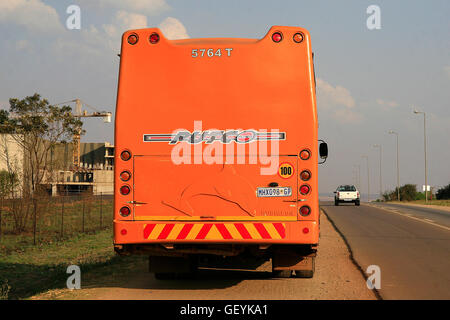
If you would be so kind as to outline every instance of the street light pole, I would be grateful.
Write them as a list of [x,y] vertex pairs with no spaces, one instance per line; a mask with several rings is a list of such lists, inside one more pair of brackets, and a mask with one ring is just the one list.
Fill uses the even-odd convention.
[[397,161],[397,200],[400,201],[400,191],[399,174],[399,137],[398,133],[390,129],[389,134],[395,134],[396,136]]
[[367,162],[367,174],[368,190],[368,194],[367,199],[368,197],[368,202],[370,202],[370,188],[369,175],[370,177],[369,172],[369,160],[367,155],[363,155],[360,157],[365,158],[366,158]]
[[378,144],[374,144],[373,147],[378,148],[379,148],[380,151],[379,156],[379,160],[380,164],[379,171],[380,175],[379,173],[380,190],[380,199],[381,201],[383,197],[382,194],[382,146]]
[[427,174],[427,157],[426,138],[426,113],[421,111],[415,110],[414,109],[414,113],[417,114],[423,114],[424,118],[424,155],[425,173],[425,201],[427,204],[428,200],[428,193]]

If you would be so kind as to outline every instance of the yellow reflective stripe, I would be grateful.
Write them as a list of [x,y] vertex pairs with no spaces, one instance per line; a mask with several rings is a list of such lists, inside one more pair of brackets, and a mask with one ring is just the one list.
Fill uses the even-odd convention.
[[175,224],[173,228],[167,237],[167,239],[172,240],[176,239],[179,234],[181,230],[184,226],[186,224]]
[[278,232],[275,228],[273,224],[271,223],[266,223],[264,224],[263,224],[269,234],[272,240],[273,239],[281,239],[281,237]]
[[203,226],[205,224],[194,224],[192,228],[189,233],[185,239],[189,239],[190,240],[195,239],[198,234]]
[[148,238],[149,239],[157,239],[165,225],[166,224],[156,224],[154,228],[150,234]]
[[250,235],[252,239],[259,239],[263,238],[261,236],[255,227],[253,223],[247,223],[243,225],[246,228]]
[[229,223],[224,224],[224,225],[231,235],[232,237],[232,239],[242,239],[242,237],[236,228],[234,224],[230,223]]
[[218,230],[214,224],[209,231],[205,238],[205,240],[222,240],[223,238],[219,231]]

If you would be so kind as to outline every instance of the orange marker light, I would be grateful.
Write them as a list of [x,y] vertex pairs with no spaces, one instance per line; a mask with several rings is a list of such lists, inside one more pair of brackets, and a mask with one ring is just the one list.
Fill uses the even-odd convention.
[[135,34],[130,34],[132,35],[128,36],[128,43],[132,45],[135,45],[138,41],[138,36]]
[[293,38],[294,42],[299,43],[301,43],[302,42],[304,38],[302,33],[297,33],[295,34],[294,34]]
[[305,149],[301,151],[300,154],[300,158],[303,160],[308,160],[310,157],[310,152],[307,150]]
[[131,158],[131,153],[128,151],[123,151],[120,156],[122,160],[127,161]]
[[310,179],[311,175],[309,171],[305,170],[301,172],[300,176],[301,180],[306,181]]
[[126,182],[127,181],[131,178],[131,173],[127,171],[123,171],[122,173],[121,171],[120,178],[121,180]]

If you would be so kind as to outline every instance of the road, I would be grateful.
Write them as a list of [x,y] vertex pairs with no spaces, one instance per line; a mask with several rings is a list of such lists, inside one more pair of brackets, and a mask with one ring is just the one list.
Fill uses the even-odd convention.
[[[113,274],[109,271],[98,271],[92,276],[86,275],[82,272],[81,289],[71,291],[67,289],[52,290],[31,298],[34,299],[120,299],[203,300],[236,300],[259,299],[266,300],[279,299],[283,300],[326,299],[360,299],[371,300],[377,298],[373,291],[368,289],[363,275],[350,259],[348,248],[342,238],[335,230],[327,219],[322,213],[320,218],[321,228],[315,276],[311,279],[299,279],[295,278],[283,279],[271,278],[270,263],[265,264],[255,271],[221,270],[202,269],[194,280],[156,280],[153,275],[148,273],[148,268],[145,258],[137,263],[126,268],[121,268]],[[97,274],[105,274],[99,278]]]
[[383,299],[450,299],[450,212],[443,210],[409,206],[377,203],[363,203],[358,207],[352,204],[342,204],[335,207],[333,202],[322,202],[321,206],[348,243],[352,251],[354,259],[365,271],[369,265],[379,265],[381,272],[381,288],[379,292]]

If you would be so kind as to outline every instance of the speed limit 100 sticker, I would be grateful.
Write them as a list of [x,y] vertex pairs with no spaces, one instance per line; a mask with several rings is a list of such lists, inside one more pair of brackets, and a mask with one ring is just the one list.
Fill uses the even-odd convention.
[[294,168],[290,163],[286,162],[282,163],[281,163],[278,171],[278,175],[282,178],[286,179],[291,177],[294,173]]

